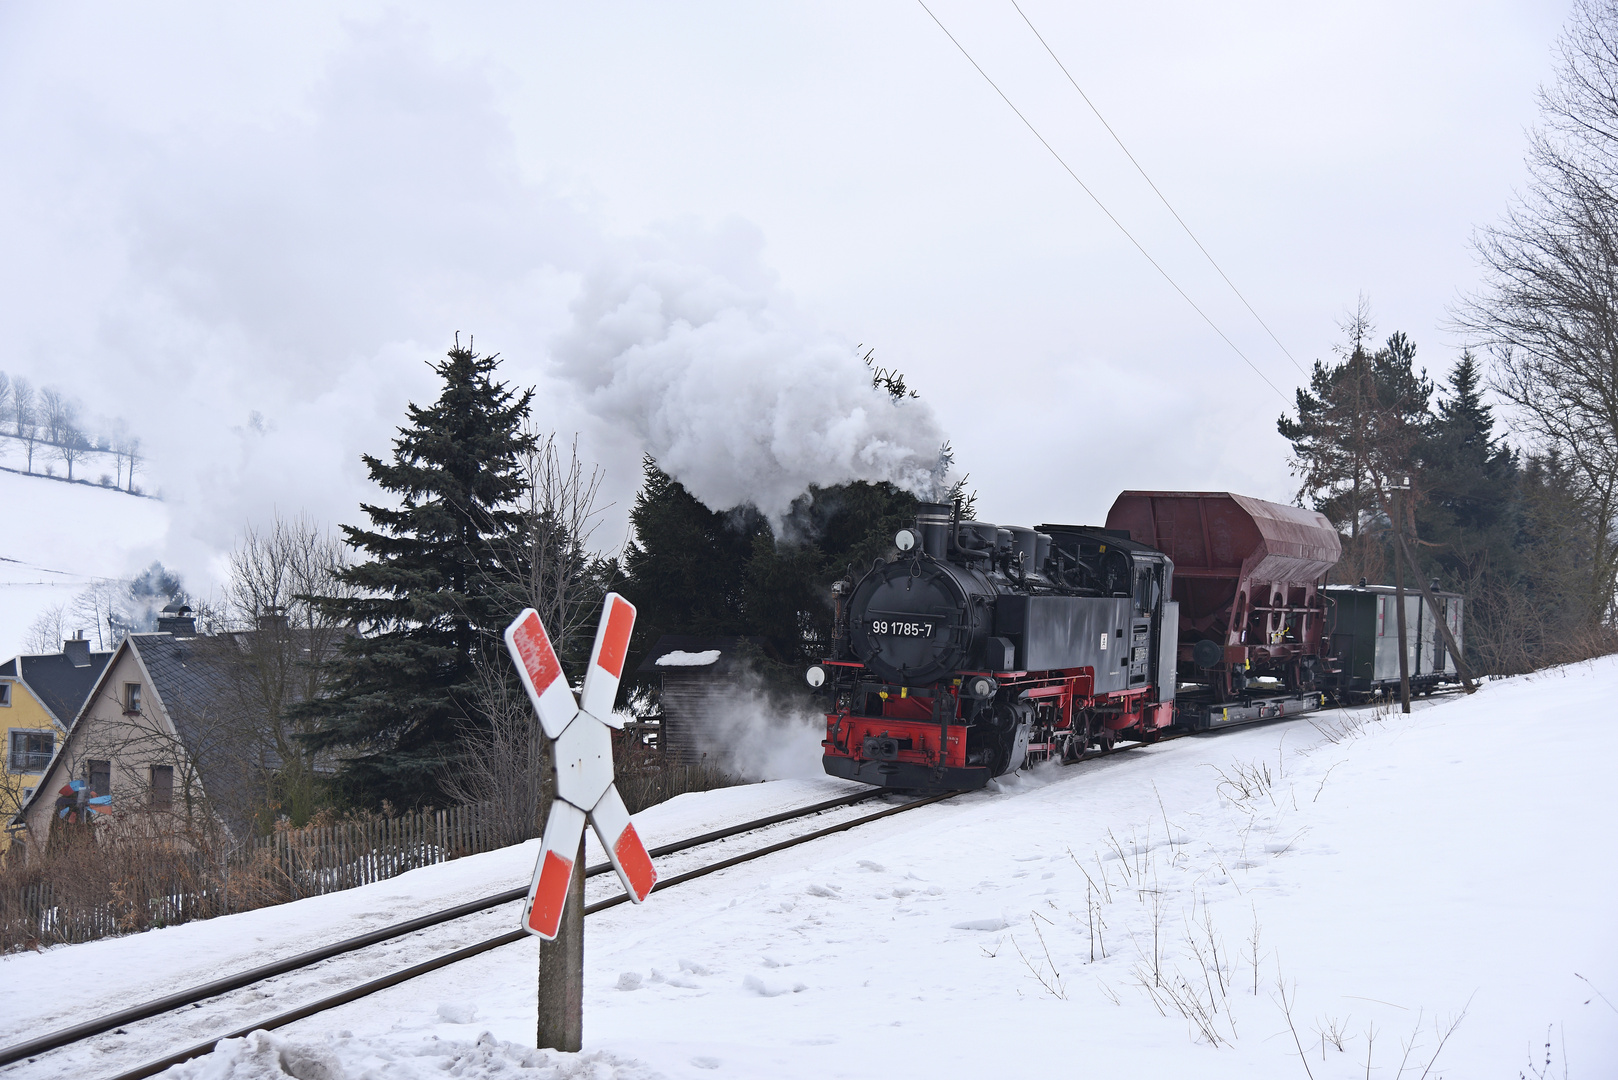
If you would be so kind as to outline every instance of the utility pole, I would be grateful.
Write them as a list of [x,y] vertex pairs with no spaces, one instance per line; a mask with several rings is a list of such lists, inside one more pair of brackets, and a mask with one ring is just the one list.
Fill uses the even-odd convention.
[[1409,488],[1409,476],[1401,476],[1399,485],[1391,485],[1394,503],[1392,521],[1396,543],[1395,560],[1395,575],[1397,630],[1397,640],[1399,655],[1400,689],[1401,711],[1407,713],[1411,712],[1410,703],[1409,662],[1407,647],[1407,628],[1404,580],[1404,561],[1400,556],[1403,550],[1401,527],[1402,513],[1402,493]]

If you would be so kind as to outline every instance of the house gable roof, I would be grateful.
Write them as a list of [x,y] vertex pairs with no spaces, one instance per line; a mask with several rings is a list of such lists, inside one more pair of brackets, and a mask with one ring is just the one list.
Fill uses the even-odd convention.
[[67,729],[77,716],[106,667],[113,652],[88,653],[88,664],[76,665],[71,657],[65,654],[25,655],[14,658],[12,664],[20,669],[20,678],[63,730]]

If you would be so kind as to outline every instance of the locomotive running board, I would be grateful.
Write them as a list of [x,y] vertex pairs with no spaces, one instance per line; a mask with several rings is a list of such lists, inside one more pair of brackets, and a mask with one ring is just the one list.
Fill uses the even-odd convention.
[[1200,705],[1183,711],[1188,727],[1194,731],[1209,730],[1273,719],[1296,716],[1317,711],[1324,706],[1324,694],[1312,693],[1303,695],[1269,698],[1218,705]]

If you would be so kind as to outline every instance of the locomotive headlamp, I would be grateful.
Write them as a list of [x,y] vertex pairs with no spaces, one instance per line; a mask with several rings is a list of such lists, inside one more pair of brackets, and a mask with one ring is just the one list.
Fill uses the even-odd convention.
[[967,696],[979,700],[986,700],[992,698],[998,690],[998,684],[995,679],[985,676],[974,676],[966,680],[963,688]]
[[916,536],[910,529],[902,529],[896,535],[894,540],[895,546],[900,552],[907,552],[913,549],[916,543]]
[[818,688],[824,684],[826,680],[826,672],[824,668],[819,665],[814,665],[809,667],[806,673],[806,681],[811,688]]

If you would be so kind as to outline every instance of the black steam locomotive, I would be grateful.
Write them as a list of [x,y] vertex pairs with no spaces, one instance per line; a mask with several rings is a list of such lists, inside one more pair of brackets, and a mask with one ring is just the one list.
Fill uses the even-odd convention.
[[1174,565],[1167,555],[1112,529],[1062,525],[1014,529],[966,519],[942,504],[923,504],[915,528],[897,535],[898,558],[839,588],[837,655],[808,671],[811,685],[825,686],[835,702],[827,717],[824,765],[829,774],[902,789],[974,788],[1039,756],[1075,760],[1120,738],[1151,739],[1174,722],[1178,611],[1171,594]]

